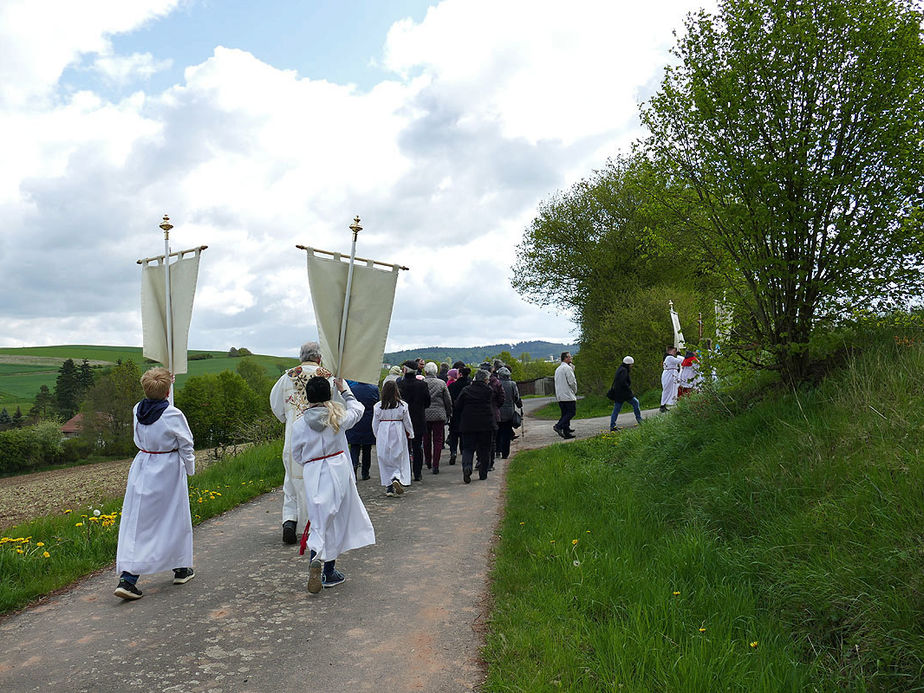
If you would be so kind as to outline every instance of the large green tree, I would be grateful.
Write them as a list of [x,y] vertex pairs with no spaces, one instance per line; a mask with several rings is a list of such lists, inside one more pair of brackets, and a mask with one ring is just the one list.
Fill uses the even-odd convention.
[[921,39],[921,14],[910,0],[722,0],[716,17],[703,11],[690,15],[674,52],[680,63],[668,69],[659,91],[643,109],[643,121],[650,132],[646,149],[672,182],[695,192],[705,214],[696,236],[723,276],[735,313],[735,336],[739,345],[756,344],[770,357],[764,363],[798,380],[809,366],[808,346],[813,329],[852,305],[883,307],[919,294],[924,284],[920,212],[924,174],[924,46]]
[[191,377],[176,394],[176,404],[185,414],[198,447],[208,447],[240,441],[244,437],[243,430],[259,417],[263,408],[263,400],[248,385],[242,376],[235,372],[224,371],[218,374],[209,374]]
[[130,360],[120,362],[108,372],[101,376],[90,389],[82,405],[82,436],[96,446],[111,454],[127,454],[134,452],[132,411],[135,403],[145,396],[140,383],[140,370],[137,363]]
[[79,409],[82,394],[77,367],[72,359],[66,359],[59,369],[54,392],[56,408],[60,416],[66,420],[74,416]]

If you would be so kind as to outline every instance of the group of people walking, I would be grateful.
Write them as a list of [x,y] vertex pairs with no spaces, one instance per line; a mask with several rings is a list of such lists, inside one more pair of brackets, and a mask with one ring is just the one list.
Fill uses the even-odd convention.
[[682,358],[679,354],[679,349],[674,346],[668,346],[662,362],[662,393],[660,411],[665,413],[669,407],[676,403],[677,399],[691,392],[699,387],[702,381],[699,365],[699,360],[694,351],[688,349]]

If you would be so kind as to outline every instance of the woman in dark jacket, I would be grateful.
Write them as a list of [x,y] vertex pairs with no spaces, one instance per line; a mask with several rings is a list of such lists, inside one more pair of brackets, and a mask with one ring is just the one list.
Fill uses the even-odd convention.
[[505,459],[509,458],[511,440],[513,435],[513,428],[512,421],[515,408],[521,407],[522,403],[516,383],[511,380],[510,370],[505,367],[500,367],[497,372],[504,396],[503,402],[499,409],[499,419],[496,440],[496,454]]
[[[472,370],[464,365],[458,368],[458,378],[451,384],[447,386],[453,403],[453,408],[455,407],[455,403],[463,389],[471,384],[470,374]],[[450,419],[449,432],[447,440],[450,452],[449,464],[454,466],[457,456],[457,450],[460,440],[458,428],[459,419],[454,410]]]
[[638,423],[642,423],[639,400],[634,396],[631,387],[631,367],[634,363],[633,357],[626,356],[616,372],[608,397],[614,400],[614,407],[611,415],[610,430],[616,430],[616,421],[623,404],[627,402],[631,403]]
[[414,430],[414,437],[411,441],[411,453],[414,481],[422,481],[423,455],[423,438],[426,427],[425,410],[430,404],[429,388],[422,378],[418,379],[416,370],[417,366],[417,361],[405,361],[404,366],[404,377],[396,381],[402,399],[408,406]]
[[346,434],[355,475],[359,469],[361,456],[361,475],[362,480],[370,479],[371,455],[371,449],[376,441],[372,428],[373,407],[379,400],[379,389],[375,385],[346,380],[349,386],[357,400],[364,406],[364,413],[361,419],[351,428],[347,430]]
[[491,373],[481,369],[475,373],[475,382],[464,388],[455,403],[454,412],[458,417],[458,430],[463,439],[462,454],[463,481],[469,484],[473,468],[473,456],[477,454],[479,479],[486,479],[493,458],[492,443],[493,435],[497,428],[497,423],[494,412],[502,401],[487,383]]

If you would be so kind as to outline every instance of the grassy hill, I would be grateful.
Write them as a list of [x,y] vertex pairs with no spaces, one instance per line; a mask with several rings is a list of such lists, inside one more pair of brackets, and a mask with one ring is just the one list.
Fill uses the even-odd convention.
[[921,334],[880,334],[873,338],[852,336],[850,353],[818,386],[792,390],[748,374],[741,384],[680,402],[675,410],[636,429],[516,455],[508,472],[507,502],[494,576],[495,605],[485,652],[490,668],[485,690],[591,690],[904,691],[924,689],[924,341]]
[[470,364],[476,364],[496,355],[503,351],[507,351],[516,358],[525,352],[530,354],[531,358],[535,360],[544,360],[551,355],[558,359],[562,351],[578,352],[581,347],[577,344],[566,344],[541,341],[527,341],[514,344],[498,344],[473,347],[443,347],[437,346],[417,348],[394,352],[389,352],[384,355],[384,362],[391,364],[399,364],[406,360],[420,357],[428,361],[441,362],[447,359],[460,360]]
[[[119,360],[134,360],[144,370],[152,365],[145,362],[141,347],[85,345],[60,345],[56,346],[13,348],[0,348],[0,408],[5,408],[12,414],[19,405],[25,414],[31,406],[36,394],[43,383],[53,391],[60,363],[69,358],[79,365],[85,358],[95,367],[103,368],[108,365],[113,365]],[[242,359],[227,357],[227,352],[213,351],[190,351],[189,356],[210,354],[212,358],[189,361],[188,373],[177,376],[177,388],[181,387],[188,378],[197,375],[235,369]],[[284,369],[297,363],[297,359],[254,354],[252,358],[265,368],[268,375],[273,378]]]

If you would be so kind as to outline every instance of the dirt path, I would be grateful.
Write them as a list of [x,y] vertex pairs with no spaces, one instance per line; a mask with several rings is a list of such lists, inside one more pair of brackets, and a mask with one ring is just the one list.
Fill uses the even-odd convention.
[[[19,691],[284,691],[307,690],[361,691],[466,691],[479,689],[485,677],[480,656],[489,601],[489,565],[502,503],[506,464],[499,460],[487,481],[462,482],[460,465],[448,466],[444,457],[440,475],[428,473],[401,498],[385,498],[377,479],[377,465],[373,460],[373,479],[357,484],[378,536],[376,545],[344,554],[336,564],[349,578],[343,585],[311,596],[306,591],[307,562],[294,547],[281,544],[280,528],[281,494],[278,490],[194,528],[197,578],[183,586],[172,586],[170,573],[141,577],[144,599],[128,604],[111,595],[117,581],[111,571],[85,579],[70,590],[0,622],[0,690]],[[527,418],[513,451],[560,441],[548,422]],[[575,421],[580,437],[598,432],[600,420]]]

